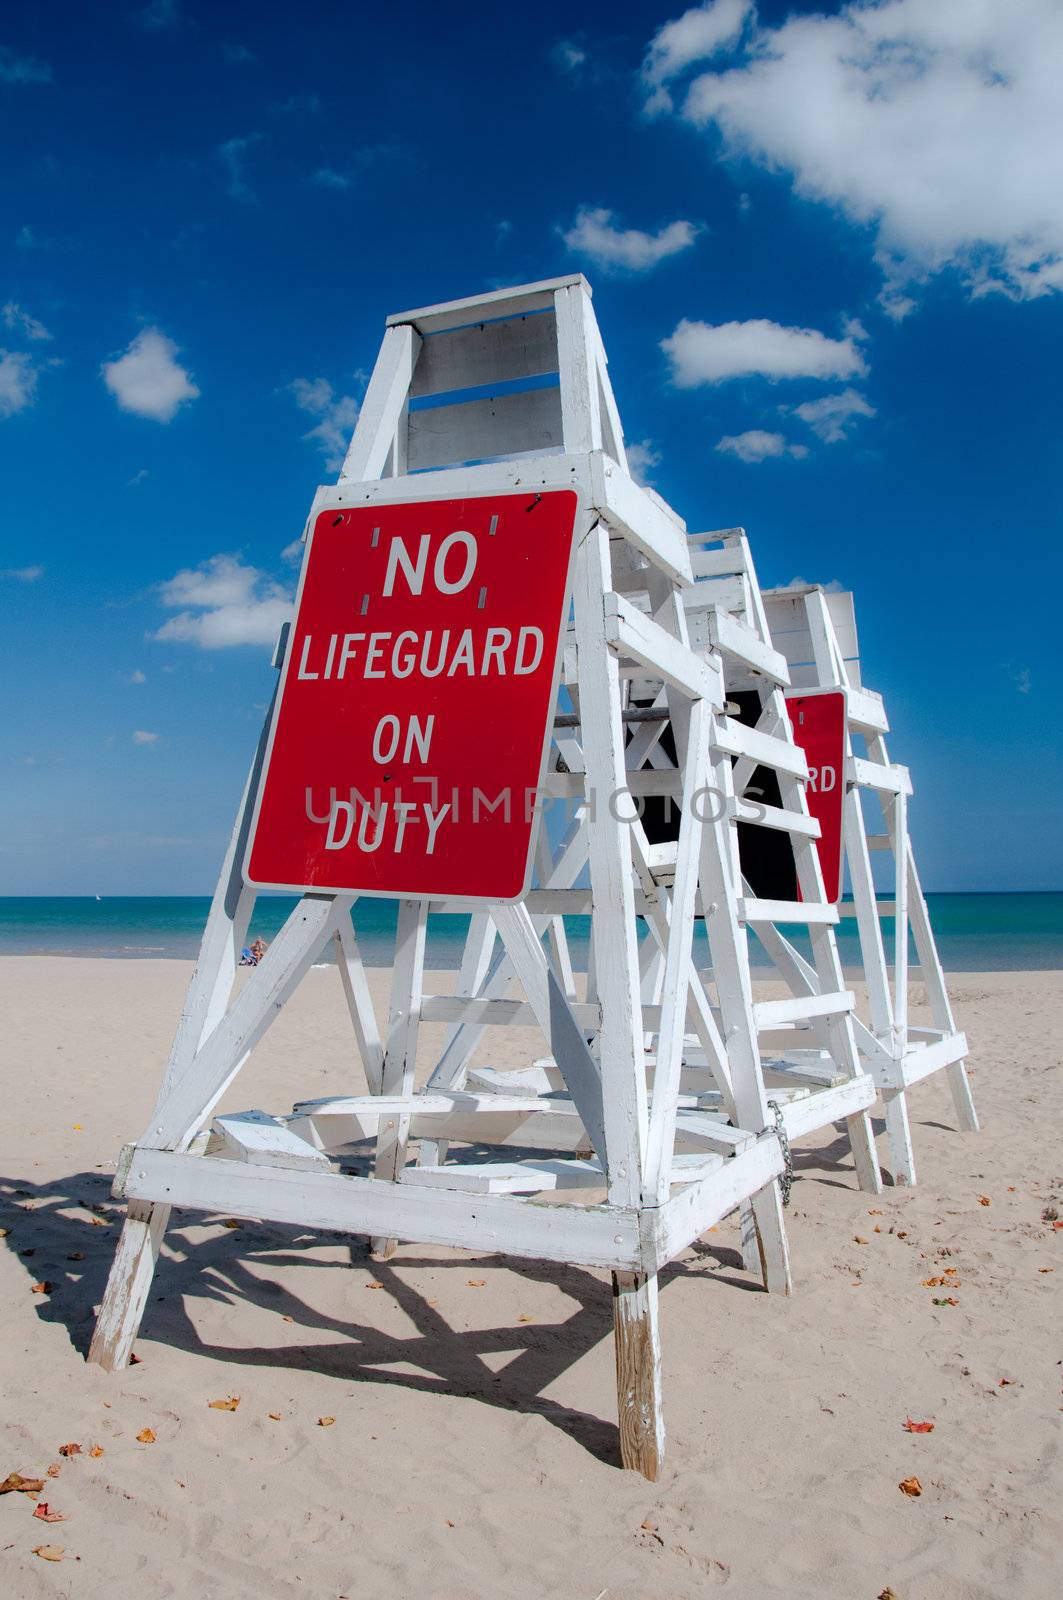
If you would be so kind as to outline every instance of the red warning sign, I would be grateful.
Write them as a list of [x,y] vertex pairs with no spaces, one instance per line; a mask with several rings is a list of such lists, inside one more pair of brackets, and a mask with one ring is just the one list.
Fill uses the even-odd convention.
[[810,815],[820,822],[821,836],[817,844],[827,903],[837,903],[841,897],[843,841],[843,802],[845,790],[846,702],[843,691],[812,694],[791,694],[786,697],[787,709],[792,725],[795,742],[805,752],[810,775],[806,793]]
[[245,876],[256,887],[392,896],[517,900],[528,886],[539,788],[552,727],[561,628],[565,619],[577,494],[568,490],[330,509],[317,516],[310,535],[253,821]]

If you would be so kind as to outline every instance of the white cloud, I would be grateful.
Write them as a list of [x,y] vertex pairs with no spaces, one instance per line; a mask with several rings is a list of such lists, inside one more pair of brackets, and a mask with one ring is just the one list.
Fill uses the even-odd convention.
[[662,27],[649,43],[642,69],[642,77],[648,96],[645,109],[652,113],[670,111],[673,107],[672,97],[665,85],[695,62],[710,58],[723,48],[736,42],[752,9],[751,0],[710,0],[707,4],[692,9]]
[[219,154],[227,174],[227,191],[232,198],[246,202],[252,202],[257,198],[246,180],[244,173],[244,164],[247,151],[258,142],[259,135],[255,134],[244,137],[237,137],[224,142],[219,148]]
[[640,230],[617,228],[613,222],[614,212],[605,208],[580,207],[571,229],[559,231],[569,250],[587,256],[602,268],[642,272],[650,270],[663,260],[684,250],[693,244],[700,230],[699,226],[687,220],[677,220],[663,227],[654,235]]
[[49,64],[28,56],[19,56],[6,47],[0,47],[0,82],[24,85],[50,83],[52,79],[52,70]]
[[35,401],[38,373],[30,357],[22,352],[14,352],[0,348],[0,418],[9,417],[29,407]]
[[309,182],[316,186],[338,191],[345,191],[350,187],[353,180],[350,175],[327,165],[318,169],[311,175]]
[[4,569],[0,574],[3,578],[16,580],[29,583],[38,581],[45,575],[45,566],[35,564],[22,568],[12,568]]
[[160,736],[157,732],[142,730],[136,730],[132,736],[133,742],[138,745],[145,746],[152,746],[157,742]]
[[300,566],[302,561],[304,546],[303,538],[299,537],[283,548],[281,552],[281,559],[287,564],[293,566]]
[[763,319],[714,325],[683,319],[661,346],[672,364],[672,380],[678,388],[686,388],[757,374],[773,379],[808,377],[826,380],[863,375],[867,366],[852,337],[835,340],[816,330],[788,327]]
[[793,413],[807,424],[822,441],[829,444],[839,442],[846,437],[849,428],[856,417],[874,417],[877,411],[855,389],[848,388],[842,392],[825,396],[815,401],[806,402],[793,407]]
[[555,62],[566,71],[575,72],[587,62],[587,51],[572,40],[561,40],[554,47],[552,52]]
[[146,676],[142,670],[138,668],[133,671],[128,677],[127,682],[131,685],[143,685],[146,681]]
[[653,470],[660,464],[661,456],[650,440],[646,439],[640,442],[626,444],[625,450],[629,472],[641,485],[647,485],[652,479]]
[[335,395],[331,384],[323,378],[312,380],[297,378],[288,387],[300,409],[319,419],[316,425],[303,435],[304,440],[313,440],[325,453],[327,470],[338,471],[342,465],[358,415],[359,403],[352,395]]
[[0,312],[7,328],[12,331],[20,332],[30,341],[51,340],[52,335],[43,324],[15,302],[10,301],[5,304]]
[[178,612],[150,637],[160,641],[194,643],[207,650],[247,644],[274,645],[282,625],[291,616],[291,598],[282,586],[258,569],[244,564],[236,556],[221,554],[208,559],[195,569],[184,569],[159,587],[161,604]]
[[179,347],[157,328],[147,328],[138,333],[120,358],[102,364],[101,371],[107,389],[115,396],[121,409],[164,423],[170,422],[182,404],[199,396],[200,390],[191,379],[188,371],[175,360]]
[[897,318],[912,308],[911,287],[947,266],[956,269],[975,294],[998,290],[1020,299],[1063,289],[1063,106],[1058,66],[1063,57],[1063,6],[1056,0],[856,0],[833,15],[793,15],[776,27],[758,27],[722,69],[695,76],[680,111],[694,125],[715,130],[727,152],[790,174],[799,195],[837,207],[856,225],[874,229],[877,259],[885,275],[884,305]]
[[718,453],[731,454],[747,464],[758,463],[768,459],[788,457],[800,460],[809,454],[807,447],[788,443],[781,433],[752,429],[738,435],[722,437],[714,447]]
[[136,14],[138,22],[145,28],[151,30],[159,30],[174,26],[180,21],[177,0],[150,0],[150,3]]

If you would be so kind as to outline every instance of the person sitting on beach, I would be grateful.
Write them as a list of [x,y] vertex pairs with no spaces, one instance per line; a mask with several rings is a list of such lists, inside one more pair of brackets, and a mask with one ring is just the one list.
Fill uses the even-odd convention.
[[268,947],[266,943],[261,937],[257,937],[250,945],[242,949],[239,962],[240,966],[256,966]]

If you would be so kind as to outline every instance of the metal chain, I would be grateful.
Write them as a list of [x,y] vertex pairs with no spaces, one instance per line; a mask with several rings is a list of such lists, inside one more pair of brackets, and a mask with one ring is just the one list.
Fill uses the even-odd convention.
[[777,1101],[769,1099],[766,1103],[773,1113],[776,1132],[784,1159],[784,1169],[779,1181],[781,1200],[784,1209],[789,1206],[794,1172],[792,1151],[786,1131],[781,1109]]

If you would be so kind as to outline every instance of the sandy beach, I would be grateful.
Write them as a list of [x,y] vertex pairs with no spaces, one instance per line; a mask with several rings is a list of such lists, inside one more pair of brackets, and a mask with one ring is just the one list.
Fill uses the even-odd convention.
[[[610,1290],[606,1274],[404,1245],[385,1267],[343,1241],[279,1226],[175,1214],[132,1367],[111,1377],[83,1361],[123,1213],[108,1191],[115,1157],[147,1120],[190,970],[188,962],[10,957],[0,961],[5,1043],[0,1202],[4,1397],[0,1473],[45,1478],[44,1501],[67,1520],[48,1524],[22,1492],[0,1496],[0,1590],[22,1596],[474,1597],[478,1600],[684,1600],[720,1589],[746,1600],[778,1595],[901,1600],[1032,1600],[1057,1595],[1063,1532],[1063,1348],[1059,1345],[1063,1169],[1052,1134],[1063,1118],[1059,982],[1052,974],[963,974],[950,983],[959,1023],[968,1033],[981,1136],[957,1135],[945,1082],[930,1080],[910,1097],[921,1184],[872,1200],[857,1189],[845,1140],[802,1146],[788,1224],[798,1292],[789,1300],[766,1296],[741,1267],[733,1218],[706,1236],[661,1276],[668,1461],[657,1485],[617,1469]],[[285,1111],[295,1098],[364,1088],[335,971],[314,970],[266,1038],[225,1104]],[[537,1035],[510,1031],[510,1061],[541,1051]],[[31,1553],[47,1543],[64,1551],[54,1563]],[[906,1419],[934,1422],[933,1432],[907,1433]],[[425,1067],[441,1029],[424,1029]],[[898,1485],[915,1475],[923,1493],[912,1499]],[[238,1395],[234,1411],[209,1405]]]

